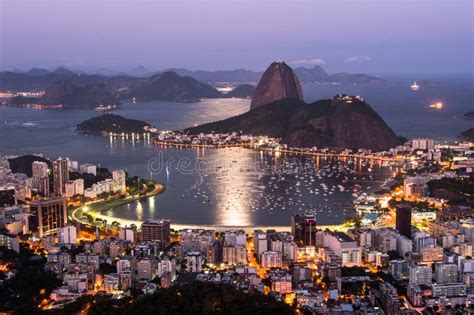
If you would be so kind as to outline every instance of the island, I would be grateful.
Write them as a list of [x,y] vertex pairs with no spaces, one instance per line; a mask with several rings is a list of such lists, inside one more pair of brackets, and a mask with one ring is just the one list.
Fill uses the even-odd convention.
[[463,118],[469,120],[474,120],[474,111],[470,111],[472,112],[469,112],[463,115]]
[[114,114],[103,114],[103,115],[91,118],[82,122],[76,126],[76,130],[83,133],[96,134],[107,134],[111,133],[115,134],[128,133],[142,133],[152,126],[148,123],[143,121],[132,119],[126,118],[122,116]]

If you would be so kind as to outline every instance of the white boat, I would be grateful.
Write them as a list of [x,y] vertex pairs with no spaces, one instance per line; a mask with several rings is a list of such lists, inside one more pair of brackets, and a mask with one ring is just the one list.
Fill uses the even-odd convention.
[[419,84],[418,86],[415,80],[412,85],[410,87],[411,90],[414,91],[418,91],[419,89]]

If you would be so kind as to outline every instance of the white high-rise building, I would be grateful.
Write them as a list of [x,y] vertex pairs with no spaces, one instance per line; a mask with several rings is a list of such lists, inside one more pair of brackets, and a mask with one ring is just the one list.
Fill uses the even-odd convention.
[[260,256],[260,259],[262,267],[267,268],[278,267],[278,268],[282,266],[282,256],[280,252],[270,251],[265,251],[267,252],[263,252]]
[[48,177],[48,167],[47,163],[38,161],[34,161],[32,164],[32,187],[39,190],[41,185],[41,179],[45,177]]
[[255,229],[253,238],[254,246],[254,250],[256,255],[260,258],[260,255],[268,249],[268,242],[266,233],[260,230],[256,230]]
[[84,180],[81,178],[74,180],[75,188],[75,194],[78,195],[84,195]]
[[156,263],[154,259],[149,257],[144,257],[137,262],[137,279],[150,281],[151,280],[156,276],[157,272]]
[[112,172],[112,176],[113,178],[116,182],[118,186],[117,187],[119,191],[124,192],[126,191],[126,172],[123,170],[115,170]]
[[130,227],[121,227],[119,231],[119,238],[123,240],[129,241],[133,243],[136,241],[137,234],[135,229],[134,229]]
[[70,181],[65,184],[65,193],[64,195],[69,198],[74,196],[75,194],[75,185],[73,181]]
[[243,246],[224,246],[223,251],[223,262],[229,265],[247,265],[247,252],[245,247]]
[[186,255],[187,265],[187,272],[201,272],[202,270],[202,257],[200,252],[196,251],[192,252],[188,252]]
[[97,175],[97,169],[96,165],[91,164],[87,163],[83,163],[85,164],[81,164],[79,167],[80,172],[85,173],[94,174],[92,175]]
[[62,244],[76,244],[77,242],[77,231],[76,226],[72,225],[68,225],[66,226],[61,228],[60,233],[60,239]]
[[423,284],[426,285],[431,285],[432,283],[432,270],[430,266],[424,265],[412,265],[414,266],[409,266],[409,284],[415,286]]
[[351,238],[347,234],[340,232],[325,232],[323,242],[325,247],[330,248],[334,253],[342,258],[342,262],[343,266],[352,266],[361,264],[362,260],[362,254],[361,247],[357,246],[357,242]]
[[65,196],[68,197],[72,197],[75,195],[84,195],[84,181],[81,177],[80,179],[75,179],[77,180],[67,182],[65,186]]
[[61,196],[66,193],[65,192],[65,186],[68,181],[69,181],[68,158],[64,158],[60,157],[54,161],[53,162],[53,180],[54,192],[56,196]]
[[436,282],[440,284],[443,283],[454,283],[458,281],[458,268],[456,264],[436,264],[435,267],[435,276]]
[[170,257],[165,256],[160,260],[158,262],[158,276],[161,277],[164,273],[169,272],[171,276],[171,280],[174,280],[176,273],[176,265],[175,260],[170,258]]
[[78,161],[72,160],[68,160],[68,166],[70,170],[77,171],[78,169]]
[[245,231],[241,230],[228,230],[230,231],[225,231],[224,234],[225,245],[230,246],[245,246],[247,240],[246,236]]
[[435,146],[435,139],[427,138],[416,138],[412,140],[412,150],[434,150]]

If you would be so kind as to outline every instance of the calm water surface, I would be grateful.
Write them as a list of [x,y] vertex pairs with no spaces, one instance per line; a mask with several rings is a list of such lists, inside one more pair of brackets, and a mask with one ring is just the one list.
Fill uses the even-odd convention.
[[[119,208],[108,214],[130,219],[171,218],[174,223],[189,224],[245,226],[254,225],[288,225],[291,212],[311,209],[317,213],[319,221],[324,224],[340,223],[346,216],[353,216],[350,206],[355,194],[369,193],[377,189],[393,170],[377,164],[367,164],[351,161],[300,159],[284,156],[274,156],[244,149],[207,150],[164,148],[156,147],[149,141],[121,141],[99,136],[83,135],[74,132],[74,126],[85,119],[99,115],[95,112],[82,110],[46,111],[0,107],[0,152],[10,154],[42,153],[50,159],[62,155],[81,162],[92,162],[111,169],[124,168],[131,174],[154,179],[167,184],[166,192],[159,196]],[[474,122],[461,119],[462,114],[474,109],[472,84],[445,84],[424,88],[416,92],[410,91],[405,85],[393,84],[378,87],[346,86],[327,86],[305,85],[304,90],[307,101],[331,97],[339,93],[362,95],[396,132],[408,138],[422,136],[434,137],[441,141],[452,140],[462,131],[474,126]],[[248,111],[250,100],[222,99],[190,104],[155,102],[136,104],[125,104],[116,113],[127,117],[146,121],[161,129],[179,129],[236,115]],[[158,173],[151,175],[147,166],[151,158],[168,164],[168,169],[162,167]],[[446,105],[442,110],[431,110],[428,105],[436,101],[441,101]],[[190,163],[185,170],[178,163],[184,159]],[[206,163],[204,172],[202,161]]]

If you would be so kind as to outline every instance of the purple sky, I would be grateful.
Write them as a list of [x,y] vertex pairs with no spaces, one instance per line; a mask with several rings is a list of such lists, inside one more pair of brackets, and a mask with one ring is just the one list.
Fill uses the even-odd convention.
[[474,40],[473,1],[446,0],[396,1],[296,1],[274,2],[262,0],[221,1],[147,1],[37,0],[33,1],[13,0],[0,0],[0,53],[1,69],[41,67],[52,68],[62,64],[76,69],[90,70],[100,68],[127,70],[139,65],[155,70],[172,67],[183,67],[191,69],[232,69],[236,68],[263,69],[273,60],[282,59],[294,65],[310,65],[320,63],[329,71],[363,72],[377,74],[409,72],[439,73],[446,72],[474,72],[473,53]]

